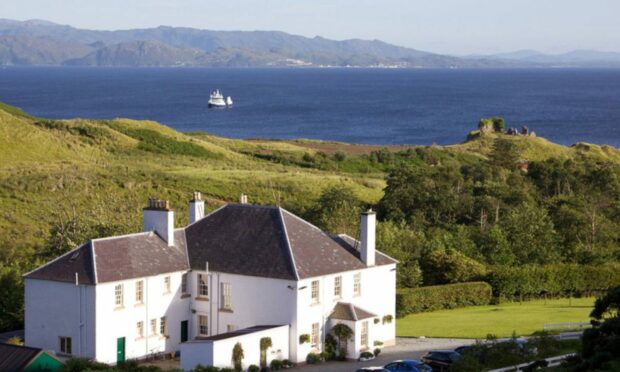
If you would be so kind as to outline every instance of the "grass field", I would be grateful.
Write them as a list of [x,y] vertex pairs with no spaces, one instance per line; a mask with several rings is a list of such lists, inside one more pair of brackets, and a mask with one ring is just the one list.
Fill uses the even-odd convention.
[[569,306],[569,300],[565,299],[542,301],[529,301],[521,303],[506,303],[499,305],[470,307],[458,309],[413,314],[397,320],[397,336],[404,337],[417,337],[421,336],[430,337],[463,338],[484,338],[489,334],[493,334],[499,337],[510,337],[514,331],[518,336],[526,336],[543,329],[545,323],[577,322],[589,320],[589,314],[594,302],[594,298],[572,299],[572,306]]

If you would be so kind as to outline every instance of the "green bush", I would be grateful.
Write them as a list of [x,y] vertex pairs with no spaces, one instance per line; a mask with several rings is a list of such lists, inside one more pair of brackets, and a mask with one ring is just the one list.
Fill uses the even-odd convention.
[[282,361],[275,359],[273,359],[270,364],[270,369],[273,370],[278,370],[282,369],[283,366]]
[[312,353],[312,352],[307,355],[306,362],[309,364],[315,364],[320,363],[324,361],[322,354],[316,353]]
[[494,295],[502,299],[539,298],[545,296],[557,297],[570,296],[587,296],[604,292],[608,289],[620,284],[620,264],[613,263],[595,266],[570,264],[513,266],[509,267],[503,266],[493,268],[489,275],[489,282],[493,288]]
[[247,371],[250,372],[258,372],[260,371],[260,367],[256,365],[253,364],[249,366]]
[[491,303],[492,297],[492,288],[487,282],[471,282],[464,283],[401,289],[397,290],[397,316],[400,317],[413,313],[455,308],[459,307],[479,305],[485,305]]
[[381,353],[381,349],[379,348],[375,348],[373,352],[374,356],[376,357]]

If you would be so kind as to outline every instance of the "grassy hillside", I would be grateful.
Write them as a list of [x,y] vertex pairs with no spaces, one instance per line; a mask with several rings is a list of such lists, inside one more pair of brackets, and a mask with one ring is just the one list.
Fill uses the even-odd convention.
[[[48,120],[32,117],[14,107],[0,103],[0,229],[6,232],[0,240],[2,246],[28,246],[35,250],[47,238],[50,226],[79,215],[92,215],[102,224],[117,224],[129,231],[140,230],[142,206],[150,195],[169,199],[176,210],[176,224],[187,223],[186,202],[194,189],[205,194],[209,210],[229,201],[236,201],[241,192],[248,194],[252,203],[280,204],[301,215],[315,203],[322,190],[331,185],[342,184],[351,187],[359,198],[368,204],[374,204],[382,197],[386,172],[392,165],[380,159],[387,154],[407,154],[409,162],[452,162],[456,164],[473,163],[484,160],[492,150],[497,135],[486,136],[455,146],[384,147],[304,140],[291,141],[227,139],[203,133],[181,133],[155,122],[118,119],[107,121],[85,120]],[[539,138],[502,136],[516,143],[523,159],[539,160],[550,157],[568,157],[589,156],[620,161],[620,152],[613,148],[582,144],[572,147],[564,147]]]

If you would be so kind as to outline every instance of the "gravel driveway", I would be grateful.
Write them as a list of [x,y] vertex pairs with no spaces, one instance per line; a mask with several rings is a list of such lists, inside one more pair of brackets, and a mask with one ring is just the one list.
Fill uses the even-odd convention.
[[376,359],[366,362],[329,362],[313,365],[303,365],[290,370],[319,371],[352,372],[361,367],[368,366],[382,366],[392,361],[400,359],[419,359],[430,350],[445,349],[453,349],[459,346],[473,344],[476,340],[468,339],[452,339],[430,338],[421,339],[417,338],[397,338],[397,342],[395,346],[387,347],[383,348],[382,352]]

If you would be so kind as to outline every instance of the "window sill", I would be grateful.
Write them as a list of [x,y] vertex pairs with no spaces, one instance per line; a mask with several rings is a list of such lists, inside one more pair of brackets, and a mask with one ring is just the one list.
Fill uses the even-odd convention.
[[220,307],[219,312],[231,313],[235,312],[232,309],[228,308],[221,308]]
[[142,302],[140,303],[138,303],[134,304],[134,307],[143,307],[144,305],[144,303]]
[[135,341],[141,341],[145,339],[145,338],[146,337],[143,336],[135,338]]
[[73,357],[73,354],[71,353],[62,352],[58,352],[57,354],[58,356],[69,357]]
[[173,293],[171,291],[167,291],[167,292],[162,293],[162,295],[169,295]]
[[208,302],[209,300],[209,298],[207,297],[199,297],[201,296],[193,298],[197,301],[203,301]]
[[312,301],[311,306],[317,306],[321,304],[320,302],[313,302]]
[[334,303],[335,302],[342,300],[342,296],[335,296],[333,299]]
[[120,311],[125,309],[125,307],[123,306],[116,306],[114,309],[114,311]]
[[191,297],[191,294],[187,293],[185,293],[181,295],[180,298],[183,299],[190,297]]

